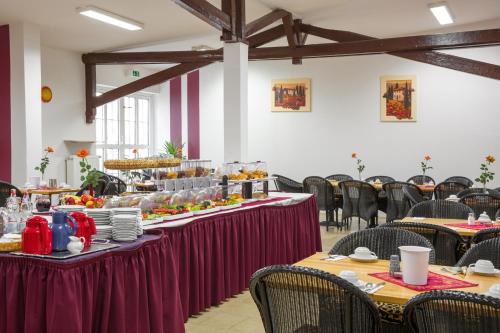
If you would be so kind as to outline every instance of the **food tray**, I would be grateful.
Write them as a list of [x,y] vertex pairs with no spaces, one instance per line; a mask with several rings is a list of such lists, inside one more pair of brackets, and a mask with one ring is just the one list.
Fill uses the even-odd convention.
[[164,221],[176,220],[179,219],[191,217],[193,216],[193,212],[187,212],[187,213],[172,215],[166,216],[164,217]]
[[128,170],[143,169],[160,168],[175,167],[180,166],[182,160],[174,158],[153,158],[149,159],[136,159],[112,160],[108,160],[104,162],[105,168],[112,170]]
[[47,255],[31,254],[20,252],[22,251],[13,252],[10,254],[21,256],[41,258],[48,259],[53,259],[60,260],[72,258],[98,252],[120,247],[120,244],[108,243],[92,243],[90,247],[82,252],[77,254],[73,254],[68,251],[54,252]]

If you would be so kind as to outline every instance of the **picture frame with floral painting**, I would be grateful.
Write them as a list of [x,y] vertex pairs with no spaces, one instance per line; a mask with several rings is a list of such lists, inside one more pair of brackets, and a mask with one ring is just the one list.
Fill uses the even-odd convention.
[[380,79],[381,90],[380,97],[380,122],[417,122],[416,89],[416,76],[408,75],[403,76],[382,76]]
[[271,85],[271,112],[311,112],[311,79],[284,79],[282,80],[272,80]]

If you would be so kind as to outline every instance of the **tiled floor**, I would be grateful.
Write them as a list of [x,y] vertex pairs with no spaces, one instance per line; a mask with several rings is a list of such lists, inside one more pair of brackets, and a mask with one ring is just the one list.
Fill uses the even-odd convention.
[[[217,333],[221,332],[242,333],[263,333],[264,331],[259,313],[254,303],[248,290],[243,293],[234,297],[219,305],[209,309],[201,315],[189,318],[185,326],[187,333]],[[344,231],[339,231],[335,228],[331,228],[327,233],[325,227],[321,227],[321,234],[323,250],[328,251],[337,241],[349,232]],[[356,231],[358,227],[357,221],[353,221],[352,226],[352,231]],[[361,229],[367,226],[362,222]]]

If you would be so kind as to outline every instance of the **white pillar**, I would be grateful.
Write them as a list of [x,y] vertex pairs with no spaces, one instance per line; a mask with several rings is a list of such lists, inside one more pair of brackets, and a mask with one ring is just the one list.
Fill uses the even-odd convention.
[[39,164],[42,153],[42,126],[41,103],[41,66],[40,43],[40,30],[35,26],[23,23],[9,24],[10,36],[11,85],[11,125],[12,165],[12,184],[23,185],[31,175],[35,175],[34,167]]
[[224,159],[226,162],[239,161],[246,161],[248,153],[248,54],[248,45],[241,43],[225,43],[224,46]]

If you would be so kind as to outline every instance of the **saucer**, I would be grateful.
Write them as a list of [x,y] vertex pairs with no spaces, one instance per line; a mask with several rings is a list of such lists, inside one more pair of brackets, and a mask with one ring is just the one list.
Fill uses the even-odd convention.
[[355,254],[348,255],[350,256],[348,257],[352,260],[360,262],[375,262],[379,259],[377,258],[379,257],[371,255],[369,258],[361,257],[356,256]]
[[472,273],[483,276],[495,276],[500,273],[500,270],[495,268],[493,272],[486,273],[488,272],[477,272],[475,271],[475,267],[471,267],[469,268]]

